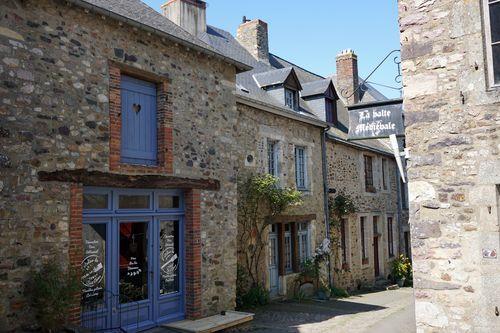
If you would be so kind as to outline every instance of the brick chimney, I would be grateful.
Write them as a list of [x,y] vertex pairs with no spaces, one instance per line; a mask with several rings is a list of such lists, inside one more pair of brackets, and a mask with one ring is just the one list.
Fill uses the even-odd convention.
[[206,2],[199,0],[171,0],[161,6],[163,15],[176,24],[194,36],[207,31],[206,16]]
[[359,84],[358,67],[358,63],[357,56],[353,50],[347,49],[349,50],[344,50],[339,54],[338,54],[336,59],[337,79],[337,88],[340,94],[345,98],[346,98],[349,105],[359,103],[359,89],[357,92],[356,90]]
[[267,23],[259,19],[247,20],[245,16],[243,19],[243,23],[238,27],[236,39],[256,60],[264,62],[269,63],[269,50],[268,31],[268,27]]

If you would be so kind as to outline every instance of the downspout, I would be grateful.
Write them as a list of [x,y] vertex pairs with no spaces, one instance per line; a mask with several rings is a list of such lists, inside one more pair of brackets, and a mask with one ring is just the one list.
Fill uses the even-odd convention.
[[[327,133],[330,129],[330,125],[323,130],[321,143],[322,145],[322,168],[323,176],[324,198],[324,213],[326,232],[326,236],[330,241],[330,234],[329,213],[328,203],[329,195],[329,189],[327,173],[327,166],[326,145],[326,141]],[[328,257],[328,278],[329,286],[332,287],[331,265],[330,254]]]

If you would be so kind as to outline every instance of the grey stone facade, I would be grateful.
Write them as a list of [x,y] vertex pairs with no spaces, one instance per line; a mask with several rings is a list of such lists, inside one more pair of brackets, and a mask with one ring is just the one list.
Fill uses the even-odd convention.
[[[328,139],[327,150],[327,157],[328,163],[327,174],[329,187],[335,189],[336,193],[348,195],[353,201],[355,208],[355,213],[344,217],[347,221],[346,228],[347,264],[342,265],[341,250],[340,245],[334,250],[335,256],[332,260],[332,272],[335,286],[351,290],[356,290],[362,287],[373,285],[377,278],[387,279],[391,274],[391,264],[393,259],[404,251],[398,251],[400,246],[399,233],[402,226],[405,222],[403,212],[398,206],[401,200],[398,189],[399,177],[396,163],[391,155],[359,148],[333,141]],[[375,188],[375,193],[366,192],[364,180],[364,155],[373,157],[373,176]],[[375,273],[374,250],[373,241],[374,231],[373,226],[374,218],[378,219],[377,224],[378,233],[380,234],[378,244],[379,270],[379,277]],[[365,217],[365,242],[367,250],[367,260],[362,261],[362,253],[360,221],[361,217]],[[393,219],[393,256],[389,255],[388,217]],[[387,181],[387,190],[382,187],[382,162],[383,158],[387,163],[388,168]],[[333,237],[338,239],[338,234]]]
[[216,192],[202,192],[201,214],[202,228],[202,313],[206,315],[234,307],[236,272],[236,172],[237,162],[235,129],[238,119],[234,94],[235,68],[215,58],[211,58],[159,37],[62,1],[23,1],[7,0],[0,3],[0,130],[0,235],[0,331],[32,324],[33,314],[23,291],[32,270],[37,269],[44,260],[53,259],[63,262],[68,261],[69,185],[62,183],[46,183],[38,180],[36,172],[81,168],[109,172],[108,59],[168,78],[170,108],[173,112],[174,135],[173,170],[175,176],[220,179],[221,189]]
[[403,1],[399,5],[404,85],[404,105],[406,116],[406,141],[411,157],[408,165],[410,212],[416,305],[417,332],[495,332],[500,326],[498,311],[500,301],[498,272],[500,268],[499,258],[485,258],[493,250],[497,253],[500,247],[499,226],[499,204],[500,162],[499,158],[500,90],[488,83],[485,33],[489,28],[483,19],[488,12],[482,10],[483,1]]
[[[268,172],[268,161],[267,140],[276,141],[279,146],[279,170],[280,186],[291,188],[296,188],[295,171],[295,159],[294,150],[296,146],[306,147],[308,180],[307,191],[303,191],[303,205],[288,208],[283,215],[315,215],[316,219],[308,220],[310,227],[310,247],[311,253],[326,237],[322,159],[322,147],[321,142],[323,134],[323,127],[306,123],[275,114],[265,110],[246,105],[243,100],[237,103],[238,115],[238,131],[237,140],[239,148],[239,177],[243,178],[251,174],[263,174]],[[280,277],[280,289],[279,294],[291,298],[296,296],[296,285],[297,273],[290,273]],[[261,268],[261,274],[262,284],[269,289],[269,276],[268,272],[270,249],[266,246],[264,259]],[[239,249],[243,252],[248,244],[239,244]],[[246,160],[249,155],[254,157],[251,163]]]

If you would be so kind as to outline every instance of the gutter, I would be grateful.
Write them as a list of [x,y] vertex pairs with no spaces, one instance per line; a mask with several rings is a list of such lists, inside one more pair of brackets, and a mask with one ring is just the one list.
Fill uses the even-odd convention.
[[329,128],[329,125],[325,122],[311,117],[305,116],[296,112],[286,109],[267,103],[248,97],[237,94],[236,97],[238,103],[263,110],[274,114],[302,122],[316,126],[324,128]]
[[253,67],[218,53],[175,36],[148,25],[144,24],[111,11],[94,5],[82,0],[67,0],[67,2],[88,10],[92,11],[95,13],[106,16],[129,25],[154,34],[194,50],[216,58],[235,66],[239,71],[239,73],[251,70]]
[[[321,137],[322,153],[322,165],[323,179],[324,201],[324,213],[326,232],[326,238],[330,239],[330,234],[329,213],[329,204],[328,206],[329,198],[329,187],[327,173],[327,156],[326,145],[327,133],[330,129],[330,125],[324,129]],[[331,257],[329,254],[328,259],[328,275],[329,287],[333,286],[332,276],[331,271]]]
[[376,148],[370,147],[355,143],[356,142],[346,140],[327,133],[327,138],[333,141],[350,146],[352,146],[359,149],[366,150],[376,153],[384,155],[388,157],[394,158],[394,154],[390,152],[384,151]]

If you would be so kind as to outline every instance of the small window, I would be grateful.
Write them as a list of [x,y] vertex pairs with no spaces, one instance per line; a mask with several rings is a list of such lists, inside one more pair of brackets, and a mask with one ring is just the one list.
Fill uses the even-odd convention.
[[388,160],[384,158],[382,160],[382,184],[383,190],[388,190]]
[[278,145],[276,141],[268,140],[267,143],[268,165],[268,174],[273,175],[271,176],[279,177],[278,168],[279,161],[278,150]]
[[484,0],[485,8],[485,22],[488,59],[488,68],[491,85],[500,85],[500,1],[496,0]]
[[90,210],[102,210],[109,209],[109,194],[105,193],[85,193],[83,196],[83,209]]
[[375,191],[374,183],[373,178],[373,160],[372,156],[364,155],[364,164],[365,184],[365,191],[368,192],[374,193]]
[[389,257],[393,257],[394,255],[394,249],[393,230],[393,219],[392,217],[388,217],[387,219],[388,237],[388,249]]
[[329,123],[334,125],[338,125],[337,105],[335,100],[328,98],[325,99],[325,103],[326,121]]
[[297,111],[298,111],[298,96],[297,91],[291,89],[285,88],[285,105],[291,109]]
[[300,263],[302,263],[306,261],[306,260],[310,258],[310,249],[309,234],[309,230],[308,223],[303,222],[298,224],[298,235],[299,255],[299,259]]
[[366,244],[366,217],[360,217],[360,235],[361,241],[362,257],[363,263],[367,263],[368,259],[368,256]]
[[347,235],[348,224],[348,220],[344,218],[344,219],[341,220],[340,227],[341,246],[342,266],[344,269],[348,264],[348,254],[347,241],[348,233]]
[[305,148],[303,147],[296,147],[295,150],[295,167],[296,181],[296,185],[297,189],[301,190],[305,190],[307,186],[306,181],[306,155]]
[[293,255],[292,248],[291,225],[289,224],[285,224],[284,240],[285,254],[285,273],[289,273],[293,271],[293,261],[292,257]]
[[171,195],[159,195],[158,198],[158,208],[161,209],[175,209],[180,207],[180,200],[179,196]]
[[150,209],[150,195],[119,195],[119,201],[118,205],[119,209]]

